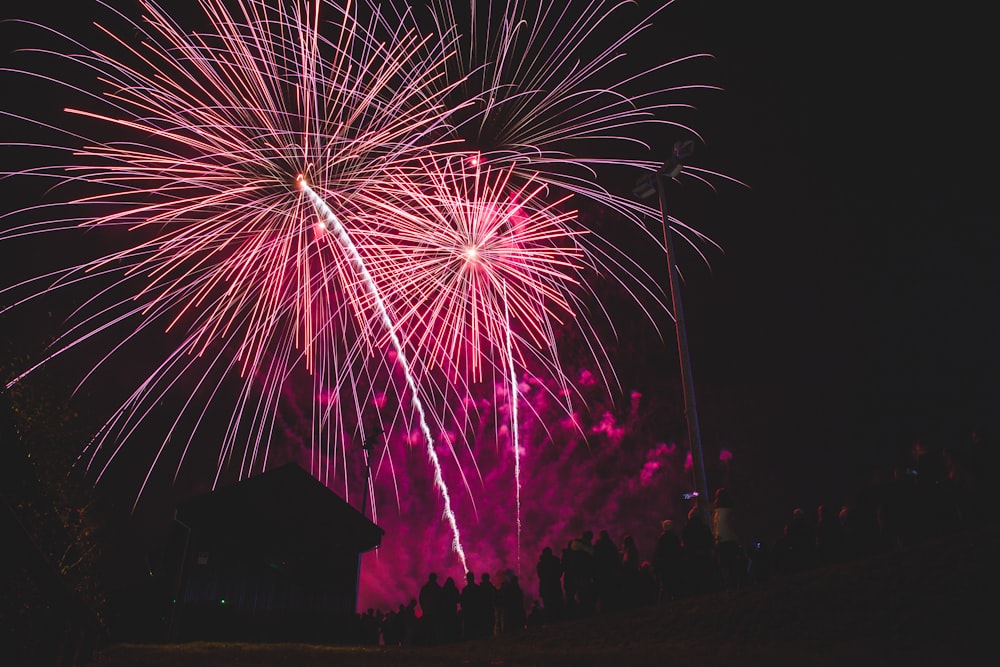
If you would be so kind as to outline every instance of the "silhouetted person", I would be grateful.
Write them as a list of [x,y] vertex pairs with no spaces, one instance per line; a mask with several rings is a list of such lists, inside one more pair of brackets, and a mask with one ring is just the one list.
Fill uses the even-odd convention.
[[561,620],[563,613],[563,604],[561,579],[562,575],[562,565],[560,559],[554,555],[551,547],[544,547],[535,569],[539,580],[539,597],[541,598],[544,611],[544,618],[551,623]]
[[493,633],[498,636],[503,633],[503,617],[505,601],[503,596],[507,589],[507,572],[499,569],[493,582],[497,591],[493,613]]
[[697,595],[711,592],[717,588],[718,575],[713,559],[714,538],[710,529],[703,519],[700,509],[696,504],[688,513],[687,520],[682,532],[682,550],[687,580],[689,587],[688,592]]
[[889,483],[885,476],[886,472],[881,469],[872,474],[869,481],[849,507],[846,519],[841,521],[845,528],[850,557],[863,557],[884,551],[887,547],[887,542],[881,533],[880,512]]
[[437,573],[430,573],[427,581],[421,588],[419,592],[419,602],[421,610],[420,634],[423,643],[432,644],[437,642],[437,633],[440,623],[440,613],[442,597],[442,590],[441,585],[437,583]]
[[914,468],[899,466],[894,469],[891,481],[887,484],[878,513],[880,529],[888,547],[892,549],[909,545],[914,542],[921,528],[922,519],[926,519],[925,515],[919,511],[920,503],[920,491],[917,486],[918,471]]
[[561,565],[563,573],[563,586],[566,615],[571,618],[578,616],[578,605],[577,601],[578,583],[578,570],[574,562],[575,558],[572,547],[574,540],[570,540],[562,551],[561,560]]
[[930,485],[940,482],[944,477],[944,464],[940,448],[931,446],[923,440],[918,439],[913,442],[910,452],[910,469],[914,472],[918,482]]
[[972,473],[972,483],[974,491],[971,507],[970,523],[978,524],[995,524],[1000,516],[1000,495],[994,491],[998,468],[1000,470],[1000,450],[995,439],[981,429],[970,430],[968,442],[969,468]]
[[741,548],[735,527],[735,521],[734,517],[735,505],[731,491],[721,486],[716,492],[712,510],[712,528],[715,550],[716,563],[719,573],[721,586],[725,590],[733,590],[741,585],[743,568]]
[[787,574],[804,571],[813,567],[816,561],[816,525],[801,508],[794,508],[790,521],[785,526],[783,536],[775,544],[774,554],[775,574]]
[[845,540],[843,527],[838,516],[831,512],[827,506],[819,505],[817,509],[817,529],[816,538],[818,562],[822,565],[827,565],[842,562],[845,558]]
[[597,609],[602,612],[616,609],[620,606],[621,598],[621,579],[622,575],[621,556],[607,530],[601,530],[598,538],[594,545],[593,570],[594,586]]
[[751,582],[756,583],[761,583],[769,581],[773,570],[772,554],[766,545],[759,541],[756,541],[751,544],[748,556],[748,577]]
[[638,550],[633,537],[629,534],[625,534],[622,538],[621,558],[622,582],[621,588],[623,596],[623,605],[630,608],[639,605],[640,589],[640,571],[641,563]]
[[646,606],[656,604],[658,597],[658,584],[656,576],[650,561],[643,561],[640,565],[638,577],[639,583],[636,598],[637,605]]
[[910,533],[904,544],[911,544],[940,536],[955,528],[957,520],[955,503],[949,492],[952,487],[947,483],[947,470],[944,448],[918,440],[913,445],[911,456],[915,496],[915,502],[912,525],[908,526]]
[[531,608],[528,613],[526,620],[526,627],[537,627],[543,625],[547,622],[545,611],[538,599],[533,600]]
[[418,636],[418,620],[416,612],[416,608],[418,603],[416,599],[411,599],[404,609],[402,626],[403,630],[403,636],[402,641],[403,645],[411,646],[415,644]]
[[579,552],[577,562],[579,569],[578,595],[580,611],[584,615],[592,615],[595,610],[594,565],[593,531],[586,530],[575,544],[575,548],[579,546]]
[[360,619],[361,633],[361,643],[368,645],[379,645],[379,639],[380,620],[377,615],[374,608],[368,608],[365,613],[361,615]]
[[499,591],[498,620],[498,634],[509,634],[518,632],[524,628],[526,621],[526,613],[524,602],[523,592],[520,587],[518,577],[508,570]]
[[654,549],[652,564],[657,579],[658,601],[664,602],[678,598],[681,594],[682,574],[682,548],[680,539],[673,528],[673,522],[668,519],[661,522],[661,530]]
[[463,634],[463,638],[467,640],[481,638],[483,634],[481,619],[483,615],[482,608],[482,594],[479,586],[475,581],[475,575],[471,571],[466,574],[466,586],[462,589],[460,599]]
[[942,483],[944,495],[952,510],[953,514],[954,527],[973,525],[973,519],[977,516],[976,507],[978,492],[976,485],[976,478],[968,464],[969,451],[956,448],[947,448],[942,451],[945,469],[944,479]]
[[404,638],[404,627],[406,612],[406,605],[400,604],[397,610],[388,612],[383,620],[382,631],[383,641],[386,646],[398,646],[403,644]]
[[498,595],[498,591],[492,582],[489,574],[484,572],[481,577],[479,586],[482,598],[482,604],[480,608],[481,615],[479,620],[481,637],[493,636],[495,627],[495,610],[497,605]]
[[460,629],[458,611],[461,595],[453,578],[449,576],[442,587],[441,593],[440,608],[438,616],[438,629],[437,636],[439,642],[456,642],[460,636]]
[[593,535],[592,531],[585,531],[582,537],[571,540],[563,556],[564,586],[568,613],[575,616],[584,616],[592,614],[594,610],[594,592]]

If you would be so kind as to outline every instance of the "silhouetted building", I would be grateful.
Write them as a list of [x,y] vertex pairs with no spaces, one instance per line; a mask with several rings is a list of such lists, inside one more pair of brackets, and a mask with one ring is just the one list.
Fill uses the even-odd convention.
[[385,532],[296,464],[289,464],[181,503],[174,516],[180,566],[177,572],[173,605],[172,635],[175,640],[307,641],[325,643],[357,642],[358,619],[356,613],[360,554],[378,546]]

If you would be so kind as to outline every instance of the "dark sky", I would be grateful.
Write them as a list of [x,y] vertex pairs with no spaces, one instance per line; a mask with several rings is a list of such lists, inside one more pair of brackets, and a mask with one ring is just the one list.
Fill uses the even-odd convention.
[[691,40],[717,55],[726,91],[711,112],[707,132],[712,156],[753,187],[750,192],[724,194],[717,235],[728,250],[709,279],[699,275],[686,304],[692,313],[691,336],[702,342],[695,352],[706,384],[738,377],[771,378],[777,386],[772,407],[783,470],[798,471],[798,489],[825,482],[826,468],[834,464],[839,474],[858,475],[870,462],[893,461],[900,448],[917,436],[952,445],[972,428],[996,430],[998,352],[994,313],[997,282],[992,259],[998,249],[993,186],[997,131],[986,72],[998,57],[984,18],[961,5],[901,11],[789,2],[767,3],[719,2],[686,3],[695,27]]
[[[992,263],[998,249],[995,200],[996,108],[991,91],[997,44],[984,10],[971,3],[876,9],[788,1],[682,0],[661,16],[666,27],[642,48],[712,52],[717,59],[704,71],[726,90],[707,98],[695,122],[708,142],[698,150],[698,162],[745,181],[751,188],[723,187],[716,195],[687,184],[673,187],[671,211],[703,228],[726,249],[712,258],[712,272],[692,261],[686,268],[685,304],[707,448],[715,452],[733,432],[746,432],[745,451],[736,451],[748,470],[744,485],[781,505],[847,501],[846,490],[869,466],[889,463],[913,437],[931,437],[945,445],[974,428],[997,432],[996,274]],[[73,14],[52,14],[56,3],[6,2],[2,13],[73,22]]]

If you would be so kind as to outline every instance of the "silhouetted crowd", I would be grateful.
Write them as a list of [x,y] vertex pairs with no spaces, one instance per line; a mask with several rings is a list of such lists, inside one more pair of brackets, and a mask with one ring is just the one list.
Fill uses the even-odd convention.
[[781,536],[770,545],[746,541],[739,528],[739,508],[733,493],[727,488],[717,489],[710,504],[693,503],[682,526],[666,518],[647,560],[643,560],[633,536],[624,533],[616,543],[607,530],[587,531],[568,541],[559,554],[545,546],[537,560],[538,590],[529,610],[517,575],[511,570],[501,571],[493,580],[488,573],[469,573],[461,590],[451,576],[441,584],[432,572],[416,598],[387,614],[370,608],[360,618],[364,644],[433,645],[513,633],[529,627],[653,604],[669,604],[672,600],[766,583],[769,579],[899,549],[985,523],[995,523],[998,509],[994,494],[988,490],[997,461],[996,450],[973,433],[972,443],[961,449],[935,449],[914,441],[903,466],[876,473],[851,505],[792,509]]

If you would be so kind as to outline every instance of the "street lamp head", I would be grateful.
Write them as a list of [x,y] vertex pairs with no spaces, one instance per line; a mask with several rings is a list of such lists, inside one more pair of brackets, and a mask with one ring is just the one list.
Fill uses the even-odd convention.
[[661,173],[671,178],[676,177],[680,172],[686,159],[692,156],[694,152],[695,142],[690,139],[675,142],[671,156],[664,164]]
[[693,155],[695,147],[695,142],[691,139],[684,140],[675,142],[673,149],[673,160],[679,163],[683,163],[685,160]]
[[663,164],[660,170],[654,173],[646,173],[638,178],[632,190],[634,196],[643,200],[650,199],[656,196],[658,192],[656,183],[659,176],[665,176],[672,179],[679,175],[683,167],[684,162],[693,155],[695,148],[695,141],[690,139],[675,141],[670,157]]
[[364,440],[361,447],[370,453],[377,442],[379,436],[385,431],[382,429],[378,429],[378,430],[368,435]]

